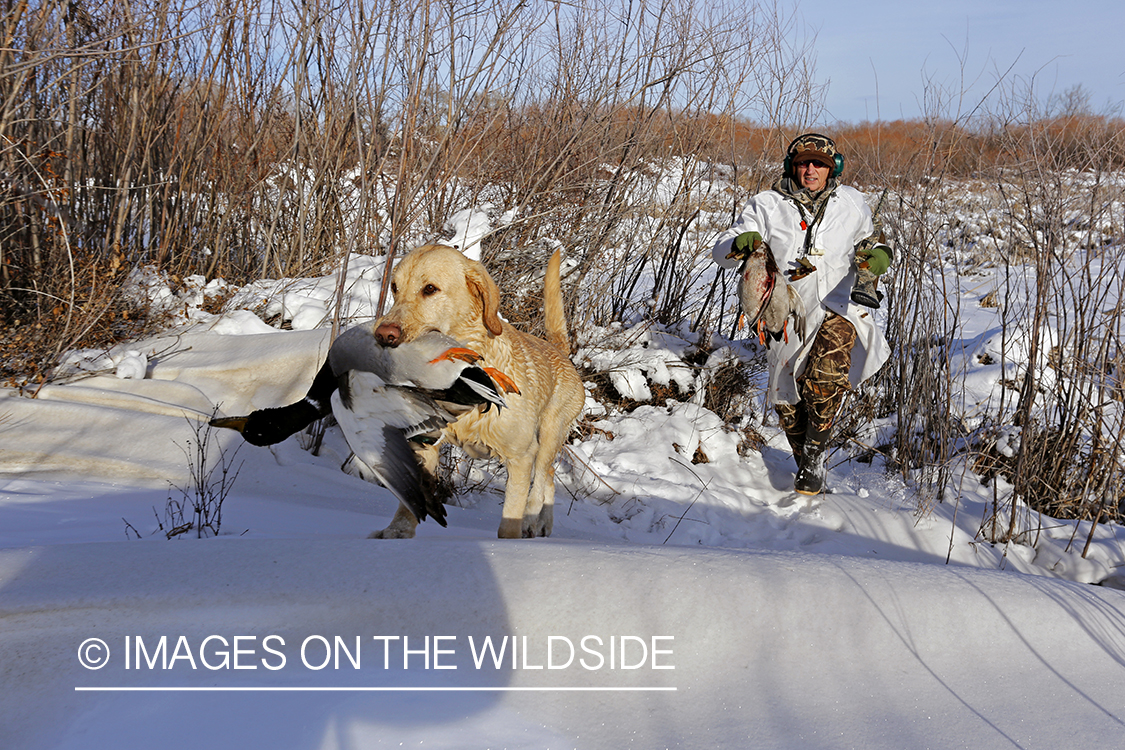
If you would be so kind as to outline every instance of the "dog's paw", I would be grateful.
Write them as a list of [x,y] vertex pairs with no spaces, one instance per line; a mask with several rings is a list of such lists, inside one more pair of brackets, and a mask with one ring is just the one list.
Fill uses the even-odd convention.
[[518,519],[510,519],[504,518],[501,521],[498,531],[498,538],[505,539],[514,539],[523,537],[521,526],[521,521]]
[[397,527],[392,524],[386,528],[369,534],[367,538],[372,539],[407,539],[414,538],[416,531],[412,528],[407,528]]
[[550,536],[553,525],[553,506],[548,505],[542,507],[538,513],[528,513],[520,519],[502,518],[498,532],[498,538],[530,538]]
[[534,516],[524,517],[521,530],[523,538],[547,537],[551,535],[553,524],[553,509],[549,506],[545,506],[540,513]]

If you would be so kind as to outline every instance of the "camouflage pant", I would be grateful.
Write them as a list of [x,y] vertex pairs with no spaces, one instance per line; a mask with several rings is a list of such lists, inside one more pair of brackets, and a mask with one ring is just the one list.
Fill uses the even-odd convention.
[[796,405],[776,404],[775,408],[794,454],[798,456],[806,443],[821,445],[826,443],[837,412],[850,386],[849,376],[852,350],[856,339],[855,327],[845,318],[829,311],[817,333],[809,353],[804,373],[797,379],[801,401]]

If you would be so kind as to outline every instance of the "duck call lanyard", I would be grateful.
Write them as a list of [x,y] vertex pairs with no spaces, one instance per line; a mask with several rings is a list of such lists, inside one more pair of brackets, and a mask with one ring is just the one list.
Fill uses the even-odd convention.
[[799,199],[792,195],[788,196],[796,206],[801,217],[800,225],[806,232],[801,254],[802,259],[813,253],[813,237],[815,229],[823,217],[834,189],[829,191],[819,199],[819,204],[811,222],[806,220],[805,206]]

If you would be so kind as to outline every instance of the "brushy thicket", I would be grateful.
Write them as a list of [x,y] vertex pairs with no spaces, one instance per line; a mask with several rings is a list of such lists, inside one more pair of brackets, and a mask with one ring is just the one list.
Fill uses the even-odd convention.
[[[234,282],[318,274],[341,266],[352,252],[394,255],[441,233],[455,211],[488,204],[516,218],[484,241],[485,259],[504,289],[524,289],[555,242],[577,263],[568,282],[593,292],[570,300],[574,325],[638,319],[724,333],[730,330],[728,282],[700,283],[712,234],[730,221],[746,196],[770,184],[787,140],[820,117],[820,95],[800,29],[775,6],[715,1],[631,2],[368,0],[345,4],[265,0],[183,3],[176,0],[5,0],[0,10],[0,372],[8,383],[39,379],[61,352],[133,338],[159,322],[120,294],[131,269],[155,266],[177,280],[193,274]],[[1092,112],[1080,88],[1040,107],[1033,93],[1011,86],[968,118],[938,110],[917,121],[835,126],[851,183],[890,191],[879,216],[898,250],[888,330],[896,355],[866,399],[853,399],[853,415],[896,414],[899,435],[890,450],[904,471],[916,470],[921,509],[943,500],[956,454],[969,447],[1016,486],[1015,497],[1057,514],[1086,518],[1115,517],[1122,501],[1121,430],[1108,414],[1121,393],[1120,301],[1101,296],[1118,283],[1116,265],[1060,275],[1069,258],[1122,243],[1122,185],[1111,173],[1125,168],[1125,122]],[[1002,295],[1006,330],[1030,332],[1039,347],[1047,319],[1061,320],[1065,344],[1043,354],[1044,367],[1066,372],[1064,396],[1044,388],[1038,368],[1027,371],[986,427],[965,425],[953,414],[949,343],[959,336],[946,260],[978,253],[980,263],[1025,263],[1039,271],[1039,284],[1025,300]],[[992,201],[994,247],[985,252],[958,220],[955,202],[967,186]],[[1015,459],[997,454],[989,442],[1004,424],[1023,428],[1023,446]],[[1017,534],[1017,508],[997,503],[993,539]],[[537,320],[535,297],[513,295],[507,313],[517,324]],[[653,204],[653,181],[670,162],[682,179]],[[718,193],[700,189],[718,176],[735,187]]]

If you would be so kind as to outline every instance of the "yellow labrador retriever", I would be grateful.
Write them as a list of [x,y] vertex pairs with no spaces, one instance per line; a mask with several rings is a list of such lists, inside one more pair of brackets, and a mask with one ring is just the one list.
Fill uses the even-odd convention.
[[[494,456],[506,464],[508,476],[498,537],[505,538],[549,536],[553,525],[554,462],[584,404],[584,387],[569,357],[569,342],[560,289],[560,257],[557,251],[549,261],[545,282],[544,309],[549,342],[520,331],[499,318],[500,292],[484,266],[448,246],[428,245],[414,250],[400,262],[393,275],[394,306],[375,323],[375,336],[383,346],[397,346],[433,330],[447,334],[483,356],[482,364],[500,370],[514,381],[520,393],[507,395],[508,408],[469,412],[443,429],[442,440],[457,444],[473,457]],[[418,521],[401,503],[388,527],[370,536],[377,538],[413,538]],[[418,448],[424,471],[432,477],[437,468],[439,444]]]

